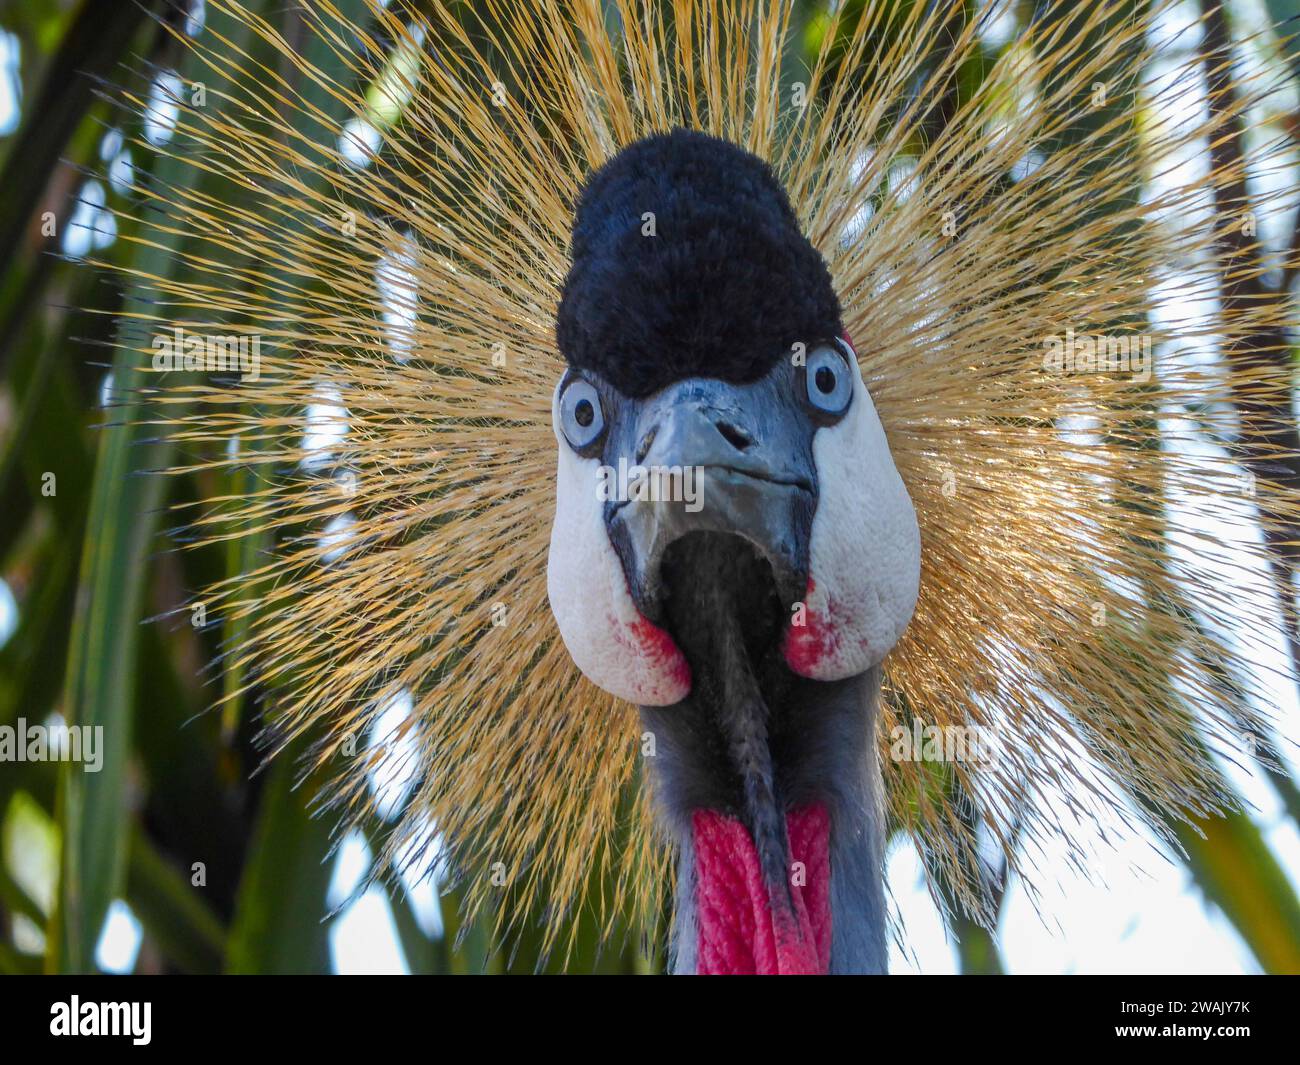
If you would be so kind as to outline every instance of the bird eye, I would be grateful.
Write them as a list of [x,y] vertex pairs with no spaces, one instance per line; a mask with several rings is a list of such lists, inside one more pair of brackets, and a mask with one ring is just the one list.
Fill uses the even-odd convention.
[[604,428],[604,417],[598,392],[592,384],[580,378],[575,378],[565,389],[560,400],[561,427],[565,436],[573,448],[580,450],[588,446],[600,436]]
[[849,404],[853,391],[851,370],[844,357],[832,347],[823,345],[813,350],[807,358],[805,377],[808,402],[815,408],[826,413],[836,415],[842,414]]

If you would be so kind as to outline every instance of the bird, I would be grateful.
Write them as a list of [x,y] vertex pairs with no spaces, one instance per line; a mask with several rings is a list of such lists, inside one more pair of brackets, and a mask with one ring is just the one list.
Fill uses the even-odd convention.
[[[680,129],[628,145],[591,176],[576,207],[569,270],[557,310],[557,344],[568,365],[552,404],[559,454],[555,516],[548,557],[548,596],[564,643],[582,672],[601,688],[639,707],[655,747],[654,782],[680,856],[674,939],[679,972],[824,972],[885,970],[885,908],[878,874],[884,845],[880,772],[870,752],[879,688],[877,667],[905,629],[915,604],[920,576],[920,537],[915,514],[847,339],[830,272],[804,234],[783,190],[764,162],[723,140]],[[661,482],[660,492],[608,489],[614,469],[646,471],[642,484]],[[835,922],[833,911],[843,906],[859,919]]]
[[[165,247],[175,270],[96,261],[139,290],[114,370],[134,418],[176,448],[171,470],[210,477],[210,497],[176,507],[194,541],[251,544],[240,571],[194,594],[227,635],[222,665],[238,679],[223,701],[259,694],[269,758],[308,738],[303,774],[319,780],[322,816],[382,825],[377,869],[431,855],[472,916],[541,921],[548,947],[563,950],[590,884],[604,885],[595,923],[655,929],[667,908],[673,970],[682,973],[884,973],[896,927],[882,873],[887,835],[910,833],[956,907],[988,923],[988,845],[1028,884],[1043,841],[1073,841],[1075,826],[1041,799],[1065,789],[1079,823],[1115,818],[1173,840],[1170,824],[1232,806],[1210,753],[1273,732],[1277,708],[1249,679],[1262,636],[1230,632],[1235,600],[1263,604],[1296,632],[1295,599],[1259,582],[1260,567],[1290,567],[1287,530],[1300,521],[1296,444],[1277,428],[1291,390],[1284,338],[1295,309],[1261,287],[1271,265],[1254,225],[1284,194],[1246,185],[1289,149],[1260,116],[1280,90],[1266,75],[1233,72],[1217,6],[1161,41],[1126,3],[1047,4],[991,59],[984,49],[993,9],[972,15],[963,3],[833,5],[803,67],[791,73],[792,5],[778,0],[690,0],[672,6],[567,0],[468,6],[305,0],[290,36],[238,0],[210,0],[201,33],[173,26],[179,84],[205,83],[205,102],[177,93],[167,141],[134,134],[140,165],[118,225],[124,239]],[[256,374],[186,372],[154,363],[144,332],[255,336]],[[412,796],[396,816],[382,811],[372,773],[396,747],[412,753]],[[1188,298],[1219,301],[1208,321],[1171,321],[1154,314],[1155,291],[1176,263]],[[1140,102],[1171,97],[1181,75],[1210,86],[1203,113],[1140,120]],[[989,739],[994,750],[946,760],[901,750],[916,735]],[[117,99],[136,118],[158,111],[149,93],[125,87]],[[1171,510],[1193,518],[1185,544],[1166,536]],[[386,736],[375,725],[399,699],[411,708]],[[985,73],[968,98],[953,90],[973,63]]]

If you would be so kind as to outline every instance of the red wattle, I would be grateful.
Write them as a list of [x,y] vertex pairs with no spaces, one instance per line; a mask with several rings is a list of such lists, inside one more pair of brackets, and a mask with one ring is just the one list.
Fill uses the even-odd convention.
[[673,681],[689,690],[691,683],[691,672],[688,662],[672,637],[667,631],[651,622],[642,615],[627,626],[641,652],[670,675]]
[[651,687],[636,694],[650,697],[652,701],[662,695],[666,685],[670,696],[669,701],[675,702],[690,691],[692,679],[689,663],[669,633],[638,613],[632,622],[623,622],[610,611],[606,617],[613,639],[622,653],[642,661],[651,679]]
[[784,904],[773,907],[767,892],[754,843],[742,822],[713,811],[695,811],[692,821],[696,874],[698,940],[697,967],[699,974],[747,975],[822,974],[829,969],[831,937],[830,881],[830,818],[824,806],[817,804],[793,810],[786,817],[792,861],[803,865],[803,877],[792,876],[793,914]]
[[835,653],[839,645],[839,634],[832,616],[835,609],[834,601],[828,599],[825,616],[813,608],[810,603],[815,587],[815,581],[811,576],[808,580],[805,595],[804,617],[801,625],[790,624],[784,634],[782,650],[787,664],[793,672],[800,676],[815,677],[817,666],[826,658]]

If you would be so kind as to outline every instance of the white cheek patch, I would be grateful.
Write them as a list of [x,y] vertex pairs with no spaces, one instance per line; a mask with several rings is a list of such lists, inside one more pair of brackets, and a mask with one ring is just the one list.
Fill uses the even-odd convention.
[[595,458],[582,458],[574,452],[559,432],[558,396],[553,403],[553,418],[559,450],[556,511],[550,542],[547,576],[548,597],[564,643],[578,668],[599,688],[638,705],[669,706],[682,700],[691,690],[691,671],[683,655],[669,634],[642,616],[632,600],[620,561],[608,538],[598,491],[600,462]]
[[840,423],[818,429],[812,445],[818,478],[818,499],[812,528],[809,578],[802,626],[797,613],[787,629],[783,651],[788,665],[798,675],[825,682],[857,675],[878,664],[898,640],[912,616],[918,594],[920,570],[920,538],[914,508],[890,453],[884,431],[854,359],[854,397],[849,411]]

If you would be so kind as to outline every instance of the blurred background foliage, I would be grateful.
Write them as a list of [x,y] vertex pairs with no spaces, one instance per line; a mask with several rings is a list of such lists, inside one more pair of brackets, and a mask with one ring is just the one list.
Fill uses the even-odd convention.
[[[131,396],[130,370],[111,366],[112,339],[139,294],[78,263],[85,255],[136,256],[138,268],[160,274],[175,269],[174,248],[126,245],[116,227],[131,224],[123,177],[140,165],[155,182],[194,181],[195,170],[169,165],[164,154],[134,159],[131,139],[167,140],[167,93],[185,77],[184,64],[158,18],[197,35],[215,30],[201,2],[180,6],[160,0],[0,0],[0,549],[0,725],[69,722],[104,725],[106,761],[96,775],[48,762],[0,764],[0,971],[316,972],[370,970],[454,973],[551,970],[653,973],[664,968],[664,947],[632,932],[602,949],[586,921],[568,958],[540,956],[540,936],[460,927],[455,897],[414,870],[391,870],[374,886],[367,840],[333,838],[328,817],[312,817],[310,782],[300,788],[288,757],[258,772],[256,696],[230,702],[221,714],[204,713],[216,694],[237,692],[245,682],[219,659],[220,643],[240,634],[164,616],[183,608],[190,591],[248,566],[257,543],[172,552],[159,527],[168,504],[252,490],[241,474],[202,472],[175,478],[136,475],[172,462],[174,447],[128,425],[118,399]],[[1300,790],[1285,767],[1265,772],[1275,813],[1206,820],[1178,829],[1188,883],[1239,939],[1249,969],[1300,972],[1300,921],[1294,848],[1286,849],[1300,814]],[[1006,970],[1000,927],[991,934],[956,913],[944,917],[953,966],[968,973]],[[940,125],[987,74],[994,56],[1033,13],[1030,3],[1004,3],[982,61],[963,70],[929,120]],[[789,77],[821,46],[833,0],[796,0]],[[139,85],[157,104],[144,121],[117,108],[103,90],[104,83]],[[1229,25],[1294,17],[1296,2],[1231,3]],[[285,0],[246,0],[294,40],[300,14]],[[403,119],[387,93],[370,93],[377,104],[361,137]],[[988,888],[995,913],[1009,889],[991,868]],[[899,0],[899,16],[881,20],[881,44],[897,29],[908,0]],[[868,10],[867,0],[839,0],[852,21]],[[895,897],[914,888],[891,861]],[[365,18],[360,0],[335,0],[342,12]],[[982,4],[972,0],[952,18],[974,18]],[[602,885],[592,884],[591,912],[601,909]],[[952,785],[936,770],[935,788]]]

